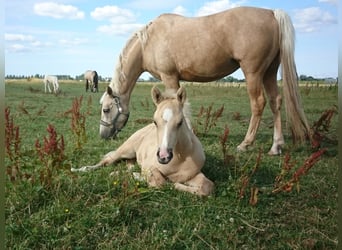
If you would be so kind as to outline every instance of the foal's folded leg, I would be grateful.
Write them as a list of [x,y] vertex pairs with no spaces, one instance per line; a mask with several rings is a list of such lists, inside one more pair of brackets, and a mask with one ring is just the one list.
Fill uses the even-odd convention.
[[213,192],[214,188],[214,183],[206,177],[203,173],[199,173],[193,178],[188,181],[184,184],[180,183],[175,183],[174,185],[176,190],[184,191],[201,196],[208,196]]
[[151,170],[147,173],[147,181],[149,186],[152,187],[160,187],[167,182],[164,176],[158,169],[155,168]]

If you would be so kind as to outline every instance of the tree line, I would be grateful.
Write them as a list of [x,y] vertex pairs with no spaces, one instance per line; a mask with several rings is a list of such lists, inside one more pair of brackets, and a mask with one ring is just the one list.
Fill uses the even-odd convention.
[[[301,75],[297,78],[301,81],[323,81],[329,83],[336,83],[338,82],[338,78],[331,77],[321,78],[317,78],[310,76],[305,75]],[[36,74],[34,75],[7,75],[6,74],[5,79],[27,79],[29,80],[33,78],[39,79],[43,79],[44,75],[40,74]],[[84,80],[84,74],[83,74],[72,77],[69,75],[55,75],[57,76],[59,80],[75,80],[79,81]],[[245,79],[239,79],[232,76],[227,76],[223,78],[222,78],[216,82],[245,82]],[[159,82],[160,80],[152,76],[147,79],[140,78],[139,77],[138,82]],[[108,82],[112,79],[109,77],[103,77],[99,75],[98,77],[99,81],[104,81]]]

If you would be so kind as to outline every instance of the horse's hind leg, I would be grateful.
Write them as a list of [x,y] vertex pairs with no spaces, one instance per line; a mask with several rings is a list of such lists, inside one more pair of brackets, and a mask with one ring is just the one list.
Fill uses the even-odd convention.
[[264,86],[269,99],[270,107],[273,114],[274,123],[274,127],[273,144],[268,154],[271,155],[277,155],[281,153],[281,147],[284,143],[284,140],[282,132],[281,117],[280,111],[282,102],[281,94],[280,96],[278,89],[276,75],[277,77],[277,70],[280,63],[276,60],[271,65],[265,75],[264,80]]
[[251,111],[251,117],[248,129],[244,139],[240,145],[236,148],[240,151],[246,151],[248,147],[254,143],[256,135],[261,119],[262,114],[265,106],[265,99],[263,91],[261,74],[247,74],[246,76],[247,86],[247,90],[249,95]]
[[48,83],[48,87],[50,94],[52,91],[50,87],[50,85],[53,83],[49,82]]

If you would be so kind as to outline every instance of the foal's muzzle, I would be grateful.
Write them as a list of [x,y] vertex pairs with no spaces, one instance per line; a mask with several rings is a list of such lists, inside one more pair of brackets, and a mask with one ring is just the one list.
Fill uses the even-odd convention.
[[167,149],[167,155],[163,156],[160,155],[160,147],[157,152],[158,163],[159,162],[161,164],[167,164],[172,160],[173,156],[173,154],[172,149],[168,148],[170,149]]

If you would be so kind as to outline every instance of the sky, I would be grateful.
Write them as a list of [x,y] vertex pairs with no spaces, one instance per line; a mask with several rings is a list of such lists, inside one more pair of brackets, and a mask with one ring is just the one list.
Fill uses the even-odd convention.
[[[290,15],[296,31],[296,42],[295,57],[298,75],[312,76],[316,78],[338,77],[338,0],[219,0],[215,1],[199,0],[175,0],[171,1],[151,0],[111,0],[92,1],[88,0],[58,0],[54,1],[46,0],[12,0],[5,2],[5,75],[23,75],[27,76],[38,74],[69,75],[73,77],[83,74],[87,69],[94,69],[103,77],[112,77],[119,54],[129,38],[139,29],[163,13],[176,13],[191,17],[203,16],[240,6],[251,6],[272,9],[282,9]],[[245,78],[239,69],[231,75],[239,79]],[[145,79],[149,78],[150,74],[144,73],[141,77]]]

